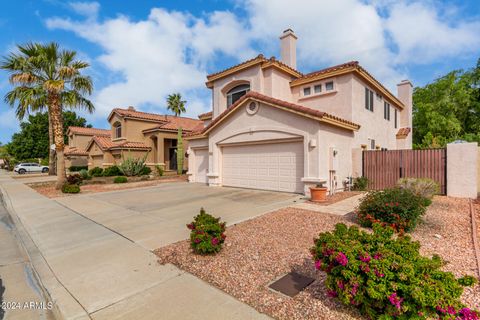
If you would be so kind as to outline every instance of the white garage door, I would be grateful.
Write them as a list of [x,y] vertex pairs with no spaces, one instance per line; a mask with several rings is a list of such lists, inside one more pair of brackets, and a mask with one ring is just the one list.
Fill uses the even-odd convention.
[[195,182],[207,183],[208,158],[208,149],[200,149],[194,151],[195,159]]
[[289,192],[303,193],[303,184],[300,180],[303,175],[303,142],[292,142],[288,143],[264,144],[239,146],[229,146],[223,148],[223,186],[229,186],[269,190]]

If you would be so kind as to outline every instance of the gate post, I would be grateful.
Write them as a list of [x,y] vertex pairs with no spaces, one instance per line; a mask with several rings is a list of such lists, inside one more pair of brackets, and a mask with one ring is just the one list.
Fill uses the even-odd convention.
[[478,190],[477,179],[478,144],[475,142],[473,143],[453,143],[447,144],[447,191],[447,196],[476,199]]

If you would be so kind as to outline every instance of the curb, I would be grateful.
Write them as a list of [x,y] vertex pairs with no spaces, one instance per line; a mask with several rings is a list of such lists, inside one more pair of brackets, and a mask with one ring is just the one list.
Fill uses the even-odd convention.
[[478,235],[477,236],[478,231],[476,223],[476,210],[474,207],[473,202],[470,198],[469,202],[470,206],[470,211],[472,223],[472,236],[474,249],[476,258],[477,268],[478,277],[480,278],[480,248],[479,244]]
[[68,291],[54,273],[45,259],[16,212],[4,187],[0,183],[0,201],[5,207],[7,213],[15,225],[13,232],[18,244],[20,248],[28,258],[32,273],[34,278],[37,283],[42,295],[47,302],[52,302],[53,306],[51,311],[55,319],[60,320],[66,319],[85,320],[92,319],[80,304]]

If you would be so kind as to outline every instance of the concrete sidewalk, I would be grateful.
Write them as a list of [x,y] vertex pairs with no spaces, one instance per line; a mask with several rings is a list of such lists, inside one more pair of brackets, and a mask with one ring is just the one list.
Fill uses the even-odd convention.
[[54,201],[42,196],[23,184],[7,176],[0,176],[0,191],[3,195],[6,206],[19,230],[21,239],[29,254],[36,273],[50,298],[55,304],[55,313],[59,318],[70,319],[268,319],[264,315],[195,277],[171,265],[160,266],[154,254],[122,236],[78,214]]
[[293,207],[302,209],[324,213],[339,215],[345,215],[351,212],[353,212],[358,205],[361,198],[365,196],[364,194],[360,194],[340,201],[329,205],[321,205],[313,203],[303,202],[305,203],[296,203]]

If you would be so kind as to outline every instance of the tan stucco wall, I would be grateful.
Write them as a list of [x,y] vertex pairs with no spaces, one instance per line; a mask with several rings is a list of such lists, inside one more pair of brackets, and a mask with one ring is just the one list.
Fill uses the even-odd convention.
[[126,119],[124,122],[125,124],[126,132],[123,137],[126,137],[128,141],[132,141],[141,142],[145,139],[144,135],[142,131],[146,129],[149,129],[154,127],[159,124],[158,123],[142,121],[130,119]]
[[478,188],[477,184],[478,172],[478,156],[479,158],[478,144],[476,143],[469,143],[447,144],[447,195],[449,196],[465,198],[477,198]]

